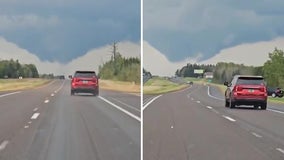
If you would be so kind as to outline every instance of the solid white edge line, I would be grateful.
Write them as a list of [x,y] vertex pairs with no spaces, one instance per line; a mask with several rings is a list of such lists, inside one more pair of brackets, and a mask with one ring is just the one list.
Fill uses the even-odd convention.
[[64,80],[60,87],[56,90],[53,92],[55,93],[59,92],[63,87],[65,83],[65,80]]
[[254,132],[252,132],[253,135],[258,138],[262,138],[262,136]]
[[40,114],[41,113],[34,113],[31,118],[32,119],[37,119]]
[[219,100],[223,101],[225,100],[214,96],[210,94],[210,86],[206,86],[208,87],[207,93],[209,97]]
[[97,97],[99,98],[112,106],[121,111],[133,118],[140,122],[142,120],[137,116],[122,108],[115,104],[104,98],[100,96]]
[[136,108],[135,107],[125,103],[115,98],[110,97],[112,98],[110,99],[114,99],[113,100],[118,102],[126,106],[131,109],[136,110],[134,111],[140,112],[140,110]]
[[152,103],[157,99],[163,95],[159,95],[155,97],[144,106],[143,109],[144,110]]
[[0,146],[0,151],[4,150],[9,143],[10,142],[6,140],[2,142]]
[[268,108],[267,110],[278,113],[283,114],[284,114],[284,112],[283,111],[273,110],[275,109],[270,109]]
[[0,95],[0,98],[3,97],[15,94],[21,93],[21,91],[17,91],[17,92],[8,93],[6,94]]
[[283,154],[284,154],[284,150],[280,148],[276,148],[276,150],[282,153]]
[[224,118],[230,121],[235,122],[236,120],[230,117],[223,115]]

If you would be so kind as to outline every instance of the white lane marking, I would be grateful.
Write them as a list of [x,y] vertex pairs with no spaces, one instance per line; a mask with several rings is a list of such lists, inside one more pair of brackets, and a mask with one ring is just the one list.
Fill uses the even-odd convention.
[[45,100],[44,103],[49,103],[49,100]]
[[276,150],[282,153],[283,154],[284,154],[284,150],[280,148],[276,148]]
[[51,96],[52,97],[55,95],[52,93]]
[[21,91],[17,91],[17,92],[8,93],[6,94],[0,95],[0,98],[3,97],[15,94],[21,93]]
[[56,90],[53,92],[55,93],[59,92],[63,87],[65,83],[65,80],[64,80],[60,87]]
[[137,116],[122,108],[115,104],[104,98],[100,96],[97,97],[99,98],[112,106],[121,111],[125,113],[131,117],[135,119],[140,122],[142,120]]
[[0,146],[0,151],[4,150],[9,143],[10,142],[6,140],[2,142]]
[[230,121],[235,122],[236,120],[230,117],[223,115],[223,117]]
[[223,101],[225,100],[214,96],[210,94],[210,86],[206,86],[208,87],[207,93],[209,97],[219,100]]
[[171,129],[173,129],[174,128],[172,124]]
[[219,112],[217,110],[213,109],[211,110],[217,114],[219,114]]
[[282,111],[271,109],[268,108],[267,110],[278,113],[283,114],[284,114],[284,112]]
[[39,108],[34,108],[33,112],[34,111],[35,113],[38,109]]
[[26,129],[30,127],[27,125],[23,127]]
[[209,109],[214,109],[210,106],[205,106]]
[[50,86],[52,84],[56,81],[54,80],[45,85],[35,88],[35,89],[39,89]]
[[262,136],[254,132],[252,132],[252,136],[253,135],[258,138],[262,138]]
[[202,103],[200,101],[196,101],[196,103]]
[[145,105],[143,108],[144,111],[151,103],[152,103],[157,99],[163,95],[160,95],[153,98],[153,99],[146,104]]
[[29,121],[28,124],[31,124],[32,122],[33,121]]
[[34,113],[32,117],[30,118],[33,119],[37,119],[40,114],[41,113]]
[[140,112],[140,110],[136,108],[135,107],[125,103],[115,98],[111,98],[113,97],[110,98],[128,107],[129,108],[134,110]]

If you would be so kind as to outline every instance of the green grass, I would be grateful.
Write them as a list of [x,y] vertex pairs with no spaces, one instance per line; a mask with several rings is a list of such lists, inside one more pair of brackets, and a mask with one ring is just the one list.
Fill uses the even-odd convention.
[[177,84],[170,81],[164,78],[156,77],[151,79],[144,84],[143,91],[144,94],[161,94],[175,91],[180,90],[187,87],[189,85],[183,84]]
[[283,98],[276,97],[278,98],[269,97],[268,100],[269,102],[280,103],[284,103],[284,98],[282,97]]
[[0,79],[0,91],[8,91],[17,90],[26,89],[35,88],[41,86],[50,82],[52,80],[44,79],[33,78],[30,78],[26,79]]

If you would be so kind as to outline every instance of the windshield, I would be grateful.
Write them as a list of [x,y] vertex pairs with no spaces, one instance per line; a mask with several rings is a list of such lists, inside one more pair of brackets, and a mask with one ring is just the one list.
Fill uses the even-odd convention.
[[95,72],[76,72],[74,76],[75,77],[89,78],[91,78],[96,77],[96,76]]
[[249,85],[265,85],[264,79],[263,78],[253,77],[241,77],[238,79],[236,84]]

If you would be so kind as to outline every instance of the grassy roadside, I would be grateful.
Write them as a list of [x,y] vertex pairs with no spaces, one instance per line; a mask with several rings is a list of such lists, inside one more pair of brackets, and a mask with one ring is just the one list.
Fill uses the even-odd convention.
[[0,91],[10,91],[17,90],[28,89],[35,88],[41,86],[50,82],[51,80],[46,79],[32,78],[29,78],[25,79],[0,79]]
[[101,79],[100,78],[99,83],[100,88],[108,90],[119,91],[124,92],[135,93],[139,93],[140,95],[140,84],[136,84],[131,82],[115,81],[111,80],[105,80]]
[[180,85],[181,84],[177,84],[163,78],[157,77],[155,77],[146,82],[143,87],[143,94],[160,94],[175,91],[180,90],[187,87],[189,85],[184,84]]

